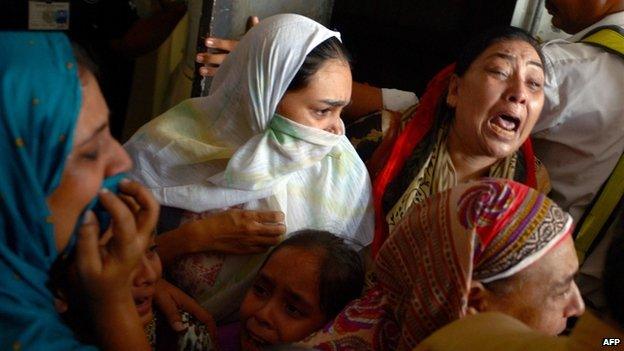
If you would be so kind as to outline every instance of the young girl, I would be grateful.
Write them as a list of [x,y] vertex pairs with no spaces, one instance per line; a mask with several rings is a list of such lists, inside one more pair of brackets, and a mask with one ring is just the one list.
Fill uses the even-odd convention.
[[[214,80],[208,97],[187,100],[142,128],[125,146],[135,161],[134,176],[143,182],[165,207],[163,214],[176,229],[156,238],[166,267],[174,259],[186,254],[201,253],[185,257],[168,269],[176,284],[192,295],[220,321],[236,311],[264,256],[248,254],[263,252],[280,241],[287,227],[287,234],[305,228],[330,231],[362,248],[372,241],[373,225],[370,181],[364,165],[345,136],[340,113],[351,97],[351,74],[346,54],[336,33],[307,18],[296,15],[278,15],[265,20],[250,30],[220,68]],[[183,218],[195,219],[180,226]]]
[[[254,350],[270,345],[290,343],[301,340],[313,332],[323,327],[329,320],[333,319],[348,302],[358,297],[364,285],[364,270],[362,260],[356,251],[348,247],[343,240],[328,232],[305,230],[294,234],[274,249],[256,276],[253,285],[247,292],[240,309],[240,345],[245,350]],[[227,341],[223,340],[223,351],[227,350]]]
[[[347,303],[360,295],[364,282],[364,268],[359,254],[338,237],[328,232],[309,230],[303,230],[292,235],[273,250],[256,276],[252,287],[247,291],[241,307],[240,322],[219,329],[219,343],[216,342],[212,323],[203,324],[187,313],[183,313],[183,319],[189,323],[184,333],[173,333],[154,311],[153,302],[156,286],[162,271],[160,260],[153,244],[146,251],[139,266],[132,273],[132,296],[150,342],[155,350],[217,350],[217,343],[221,346],[219,350],[223,351],[243,349],[252,350],[266,346],[298,341],[320,328],[336,316]],[[80,312],[80,296],[75,295],[75,262],[71,259],[63,261],[59,260],[52,273],[52,287],[57,293],[56,307],[81,340],[91,344],[93,332],[85,328],[85,314]]]

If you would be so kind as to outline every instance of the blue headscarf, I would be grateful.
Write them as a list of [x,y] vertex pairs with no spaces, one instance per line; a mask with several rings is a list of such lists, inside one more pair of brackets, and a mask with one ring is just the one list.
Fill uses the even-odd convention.
[[72,148],[74,131],[81,104],[81,87],[77,71],[78,67],[71,47],[66,37],[60,33],[28,32],[0,32],[0,283],[0,350],[60,350],[93,349],[79,343],[54,309],[52,293],[46,286],[50,269],[58,254],[46,199],[58,186],[67,156]]

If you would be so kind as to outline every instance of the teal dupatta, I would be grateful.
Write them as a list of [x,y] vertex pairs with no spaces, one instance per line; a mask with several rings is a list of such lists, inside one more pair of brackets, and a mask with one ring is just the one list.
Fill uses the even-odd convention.
[[74,131],[80,109],[81,93],[76,61],[67,38],[61,33],[27,32],[0,32],[0,39],[0,350],[71,350],[92,348],[79,343],[54,309],[53,296],[47,287],[48,273],[58,254],[46,199],[59,184],[65,161],[72,147]]

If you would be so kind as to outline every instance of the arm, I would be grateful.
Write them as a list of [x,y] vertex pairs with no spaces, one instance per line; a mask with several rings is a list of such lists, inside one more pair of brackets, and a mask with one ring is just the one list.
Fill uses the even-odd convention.
[[187,222],[178,228],[160,235],[155,239],[158,246],[158,252],[165,266],[179,256],[186,254],[209,251],[213,251],[231,254],[243,254],[263,252],[280,242],[281,236],[286,232],[283,213],[274,211],[255,211],[231,209],[226,211],[213,214],[206,218]]
[[358,118],[383,109],[383,105],[382,92],[381,88],[376,87],[354,81],[352,87],[351,103],[345,110],[342,117],[346,122],[355,120]]

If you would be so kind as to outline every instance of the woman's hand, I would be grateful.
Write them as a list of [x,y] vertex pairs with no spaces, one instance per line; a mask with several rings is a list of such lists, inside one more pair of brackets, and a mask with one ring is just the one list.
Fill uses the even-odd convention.
[[183,225],[183,229],[189,242],[195,247],[194,252],[207,251],[215,251],[228,254],[246,254],[263,252],[278,244],[286,230],[284,223],[284,213],[275,211],[258,211],[231,209],[226,211],[217,213],[205,218],[188,222]]
[[94,300],[107,300],[107,297],[131,286],[130,274],[134,269],[143,255],[148,245],[158,217],[159,205],[148,191],[137,182],[125,180],[119,184],[122,195],[118,196],[105,190],[101,191],[99,195],[101,203],[110,214],[112,219],[110,228],[100,237],[98,223],[93,212],[89,211],[85,214],[84,222],[80,228],[78,237],[76,258],[78,274],[86,292]]
[[189,313],[202,323],[206,325],[213,337],[216,337],[216,325],[211,315],[192,298],[170,283],[161,278],[157,284],[154,300],[158,308],[166,318],[170,326],[174,331],[179,332],[183,331],[189,327],[182,322],[181,311],[185,311]]
[[107,191],[100,191],[100,200],[105,209],[110,213],[112,220],[111,228],[100,238],[99,226],[94,214],[89,210],[85,215],[85,219],[79,230],[76,252],[76,270],[81,292],[87,303],[94,323],[93,329],[99,337],[99,346],[104,350],[149,350],[150,348],[131,294],[132,274],[144,253],[148,245],[158,217],[159,205],[147,190],[138,183],[125,180],[121,182],[119,187],[123,195],[117,196]]
[[[196,57],[196,62],[204,64],[199,70],[199,75],[206,77],[211,77],[215,75],[220,65],[231,51],[235,48],[238,43],[238,40],[230,40],[212,37],[208,37],[205,41],[205,46],[208,48],[207,52],[198,53]],[[259,22],[258,16],[250,16],[247,22],[246,30],[248,30]]]
[[246,254],[263,252],[280,242],[282,235],[287,231],[284,222],[284,213],[276,211],[259,211],[231,209],[226,211],[212,214],[205,218],[187,222],[180,227],[156,237],[156,242],[158,246],[158,252],[165,265],[181,255],[209,251],[231,254]]

